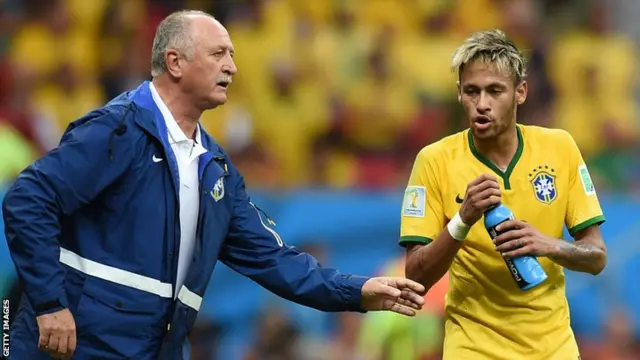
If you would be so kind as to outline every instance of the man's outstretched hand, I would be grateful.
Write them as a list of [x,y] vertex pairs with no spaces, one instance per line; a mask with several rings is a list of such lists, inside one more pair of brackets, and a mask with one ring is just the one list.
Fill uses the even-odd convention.
[[362,288],[362,305],[365,310],[370,311],[391,311],[408,316],[414,316],[418,310],[420,310],[424,304],[425,287],[418,283],[408,279],[392,277],[374,277],[365,282]]

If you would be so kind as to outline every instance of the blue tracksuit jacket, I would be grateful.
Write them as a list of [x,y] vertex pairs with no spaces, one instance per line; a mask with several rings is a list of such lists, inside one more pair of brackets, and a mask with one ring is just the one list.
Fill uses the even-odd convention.
[[320,266],[314,258],[285,245],[271,226],[271,222],[251,201],[245,190],[244,180],[224,152],[203,129],[202,144],[209,151],[200,156],[199,171],[201,196],[195,252],[184,285],[174,301],[180,232],[178,166],[168,141],[166,125],[151,96],[148,81],[69,125],[59,146],[24,170],[5,196],[3,207],[7,240],[25,295],[11,332],[12,359],[46,359],[46,354],[37,349],[38,337],[35,315],[60,309],[45,310],[43,305],[58,302],[73,312],[77,330],[78,345],[74,359],[189,359],[189,347],[186,338],[194,323],[213,270],[218,260],[281,297],[324,311],[360,311],[361,288],[367,278],[346,275]]

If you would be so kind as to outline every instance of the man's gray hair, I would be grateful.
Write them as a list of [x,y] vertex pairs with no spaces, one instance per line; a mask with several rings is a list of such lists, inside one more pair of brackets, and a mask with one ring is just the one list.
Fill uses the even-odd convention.
[[465,66],[473,62],[478,61],[495,64],[499,71],[512,74],[515,78],[516,83],[519,83],[527,77],[525,61],[522,54],[511,40],[506,35],[502,30],[492,30],[476,32],[466,39],[460,47],[454,52],[451,66],[453,71],[460,74]]
[[184,55],[187,60],[191,60],[193,56],[193,41],[191,31],[191,26],[189,16],[196,15],[201,15],[210,17],[215,19],[213,16],[205,12],[197,10],[181,10],[173,13],[169,15],[159,24],[153,42],[151,58],[151,76],[155,77],[167,71],[165,59],[165,54],[168,49],[173,49],[177,50]]

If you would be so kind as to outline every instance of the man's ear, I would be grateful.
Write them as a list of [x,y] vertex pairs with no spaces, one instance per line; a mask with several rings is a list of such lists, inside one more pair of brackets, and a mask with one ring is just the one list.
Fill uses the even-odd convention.
[[528,91],[528,86],[527,82],[523,80],[520,84],[516,86],[515,93],[516,101],[518,105],[522,105],[526,100],[527,95]]
[[182,72],[180,60],[180,55],[178,51],[174,49],[168,49],[165,54],[165,59],[167,71],[172,77],[179,78],[182,76]]
[[456,82],[457,88],[457,96],[458,102],[461,102],[461,92],[460,81],[458,81]]

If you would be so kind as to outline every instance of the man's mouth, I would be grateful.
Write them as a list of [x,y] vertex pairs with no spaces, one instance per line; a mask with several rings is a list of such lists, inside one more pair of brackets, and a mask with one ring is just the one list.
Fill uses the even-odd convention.
[[491,122],[491,120],[489,117],[485,116],[476,116],[474,120],[474,123],[482,125],[487,124]]
[[221,77],[216,83],[216,85],[226,88],[228,88],[232,81],[230,77]]
[[492,121],[491,120],[488,116],[476,116],[474,119],[474,124],[477,129],[481,130],[488,129],[491,125]]

